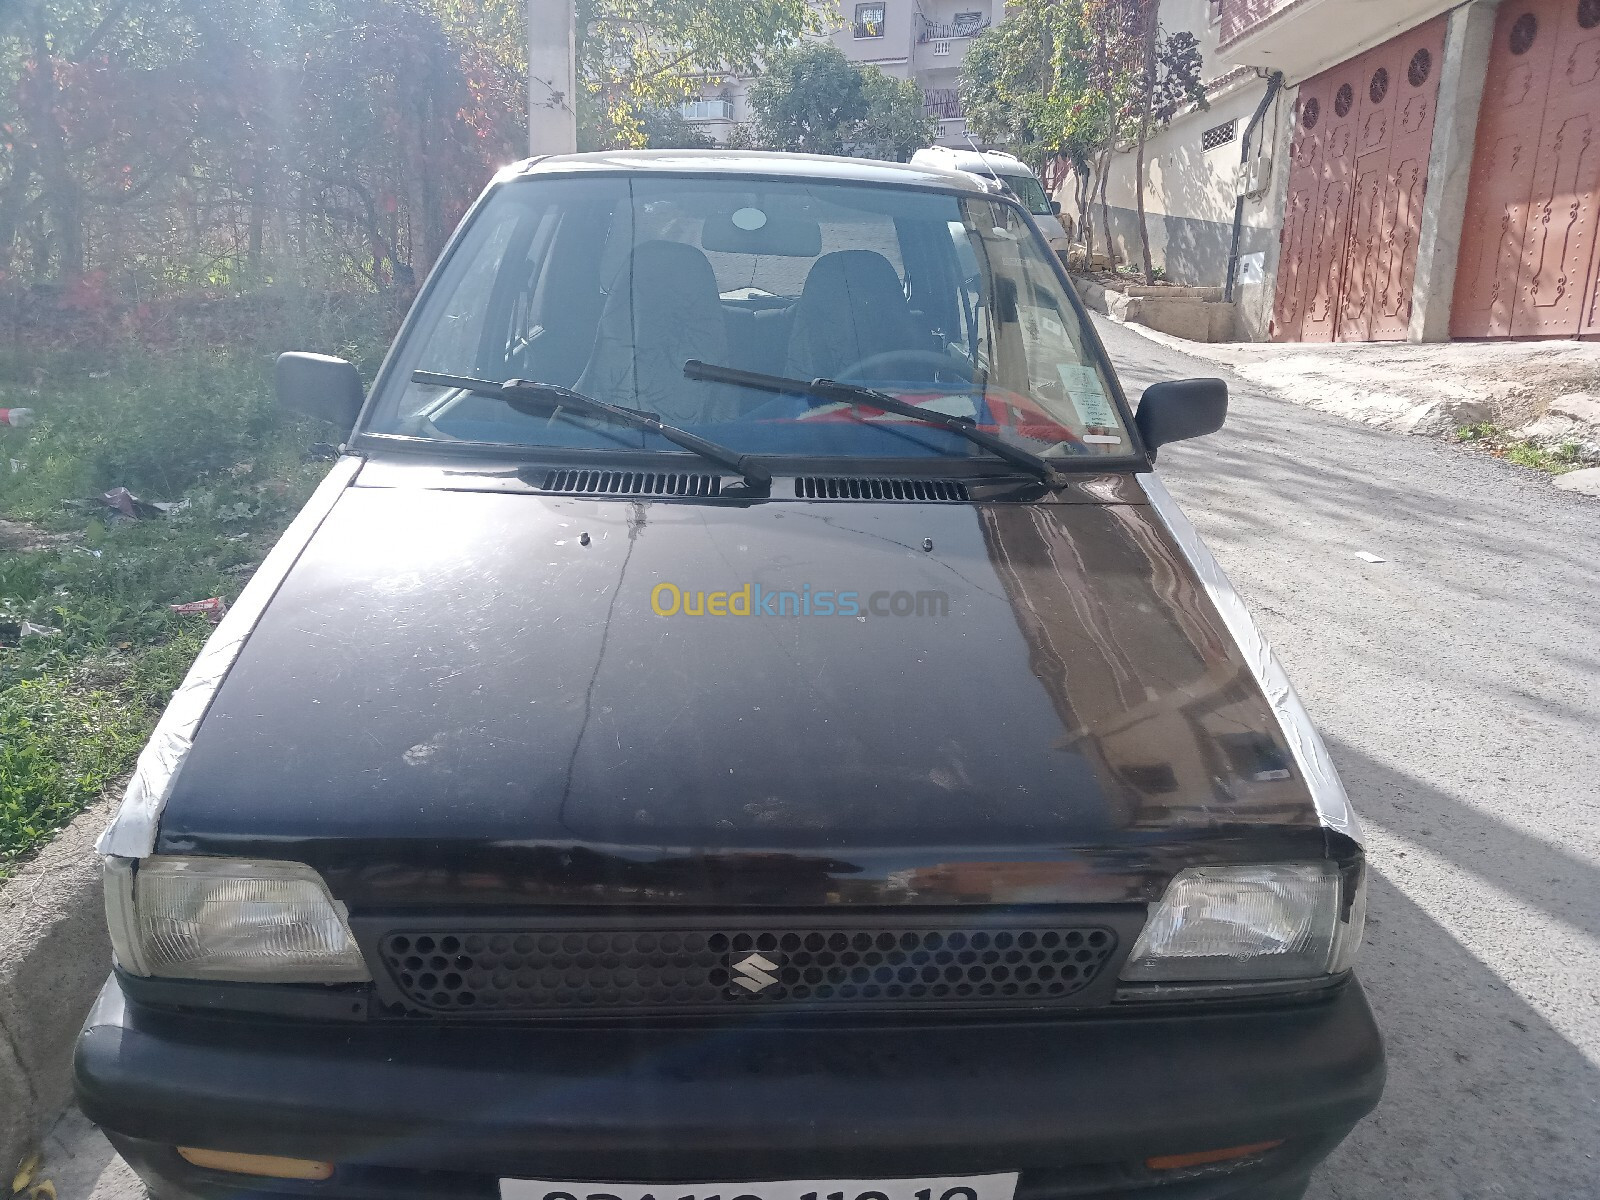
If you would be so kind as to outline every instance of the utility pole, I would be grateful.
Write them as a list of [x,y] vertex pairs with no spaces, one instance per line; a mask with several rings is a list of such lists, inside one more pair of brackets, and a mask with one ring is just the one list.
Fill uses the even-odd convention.
[[576,148],[574,0],[527,0],[528,32],[530,153],[534,156],[575,152]]

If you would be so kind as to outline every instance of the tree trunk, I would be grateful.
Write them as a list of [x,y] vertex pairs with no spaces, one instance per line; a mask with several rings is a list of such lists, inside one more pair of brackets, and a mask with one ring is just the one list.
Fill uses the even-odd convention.
[[29,188],[34,172],[32,147],[20,140],[14,147],[11,173],[0,193],[0,272],[10,273],[17,240]]
[[1107,256],[1114,270],[1117,260],[1115,242],[1109,216],[1109,207],[1107,199],[1107,190],[1110,171],[1114,155],[1114,149],[1108,146],[1103,153],[1099,170],[1098,195],[1103,227],[1105,232]]
[[1137,220],[1145,281],[1148,286],[1154,284],[1154,277],[1145,205],[1144,167],[1148,122],[1148,109],[1142,118],[1136,153],[1135,184]]
[[1142,36],[1144,45],[1144,57],[1142,87],[1143,97],[1137,146],[1135,178],[1136,206],[1145,282],[1148,286],[1155,283],[1150,247],[1145,204],[1145,151],[1150,128],[1156,81],[1156,46],[1158,4],[1152,2],[1148,4]]
[[1091,270],[1095,244],[1094,229],[1092,217],[1092,187],[1093,179],[1092,170],[1086,162],[1083,170],[1077,173],[1077,206],[1079,223],[1085,247],[1085,268]]
[[29,117],[30,132],[37,148],[39,170],[47,205],[54,219],[58,260],[58,276],[63,281],[75,280],[83,275],[85,263],[82,190],[70,170],[64,133],[57,120],[55,111],[56,97],[53,56],[50,49],[42,5],[36,5],[30,14],[35,69]]

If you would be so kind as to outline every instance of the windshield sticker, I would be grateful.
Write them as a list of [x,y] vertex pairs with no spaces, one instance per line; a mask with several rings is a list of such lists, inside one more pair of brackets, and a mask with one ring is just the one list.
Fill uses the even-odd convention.
[[1080,364],[1057,364],[1057,372],[1072,404],[1078,413],[1083,425],[1090,428],[1118,428],[1118,420],[1105,395],[1099,375],[1092,367]]
[[1088,433],[1081,436],[1080,440],[1085,443],[1096,444],[1120,445],[1123,440],[1121,436],[1102,434]]

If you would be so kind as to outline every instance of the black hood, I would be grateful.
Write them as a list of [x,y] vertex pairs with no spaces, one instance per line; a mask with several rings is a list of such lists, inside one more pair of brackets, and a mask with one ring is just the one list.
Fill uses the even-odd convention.
[[[437,472],[394,466],[342,495],[266,610],[206,715],[161,821],[159,851],[297,858],[317,864],[352,903],[842,902],[1121,899],[1149,896],[1181,862],[1323,853],[1323,828],[1271,711],[1223,624],[1148,505],[1117,501],[1039,504],[645,501],[557,497],[470,476],[441,489]],[[696,593],[733,593],[752,615],[658,615],[674,601],[694,607]],[[822,592],[856,593],[859,615],[820,615]],[[795,615],[781,593],[799,594],[814,615]]]

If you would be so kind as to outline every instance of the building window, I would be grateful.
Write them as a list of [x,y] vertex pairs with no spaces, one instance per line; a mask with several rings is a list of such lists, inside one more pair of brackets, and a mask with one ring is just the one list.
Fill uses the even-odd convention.
[[874,38],[884,37],[885,5],[881,3],[856,4],[855,12],[854,35],[855,39]]
[[950,54],[950,43],[947,41],[938,41],[933,43],[933,49],[932,53],[937,56]]
[[975,36],[984,26],[984,14],[980,12],[959,12],[954,15],[952,25],[956,36]]
[[1231,120],[1222,124],[1204,130],[1202,134],[1202,151],[1209,151],[1235,141],[1237,120]]
[[1214,25],[1221,22],[1223,4],[1224,0],[1208,0],[1208,23]]
[[716,98],[704,98],[682,102],[681,111],[685,119],[692,122],[716,120],[729,121],[733,120],[733,102],[724,96]]

